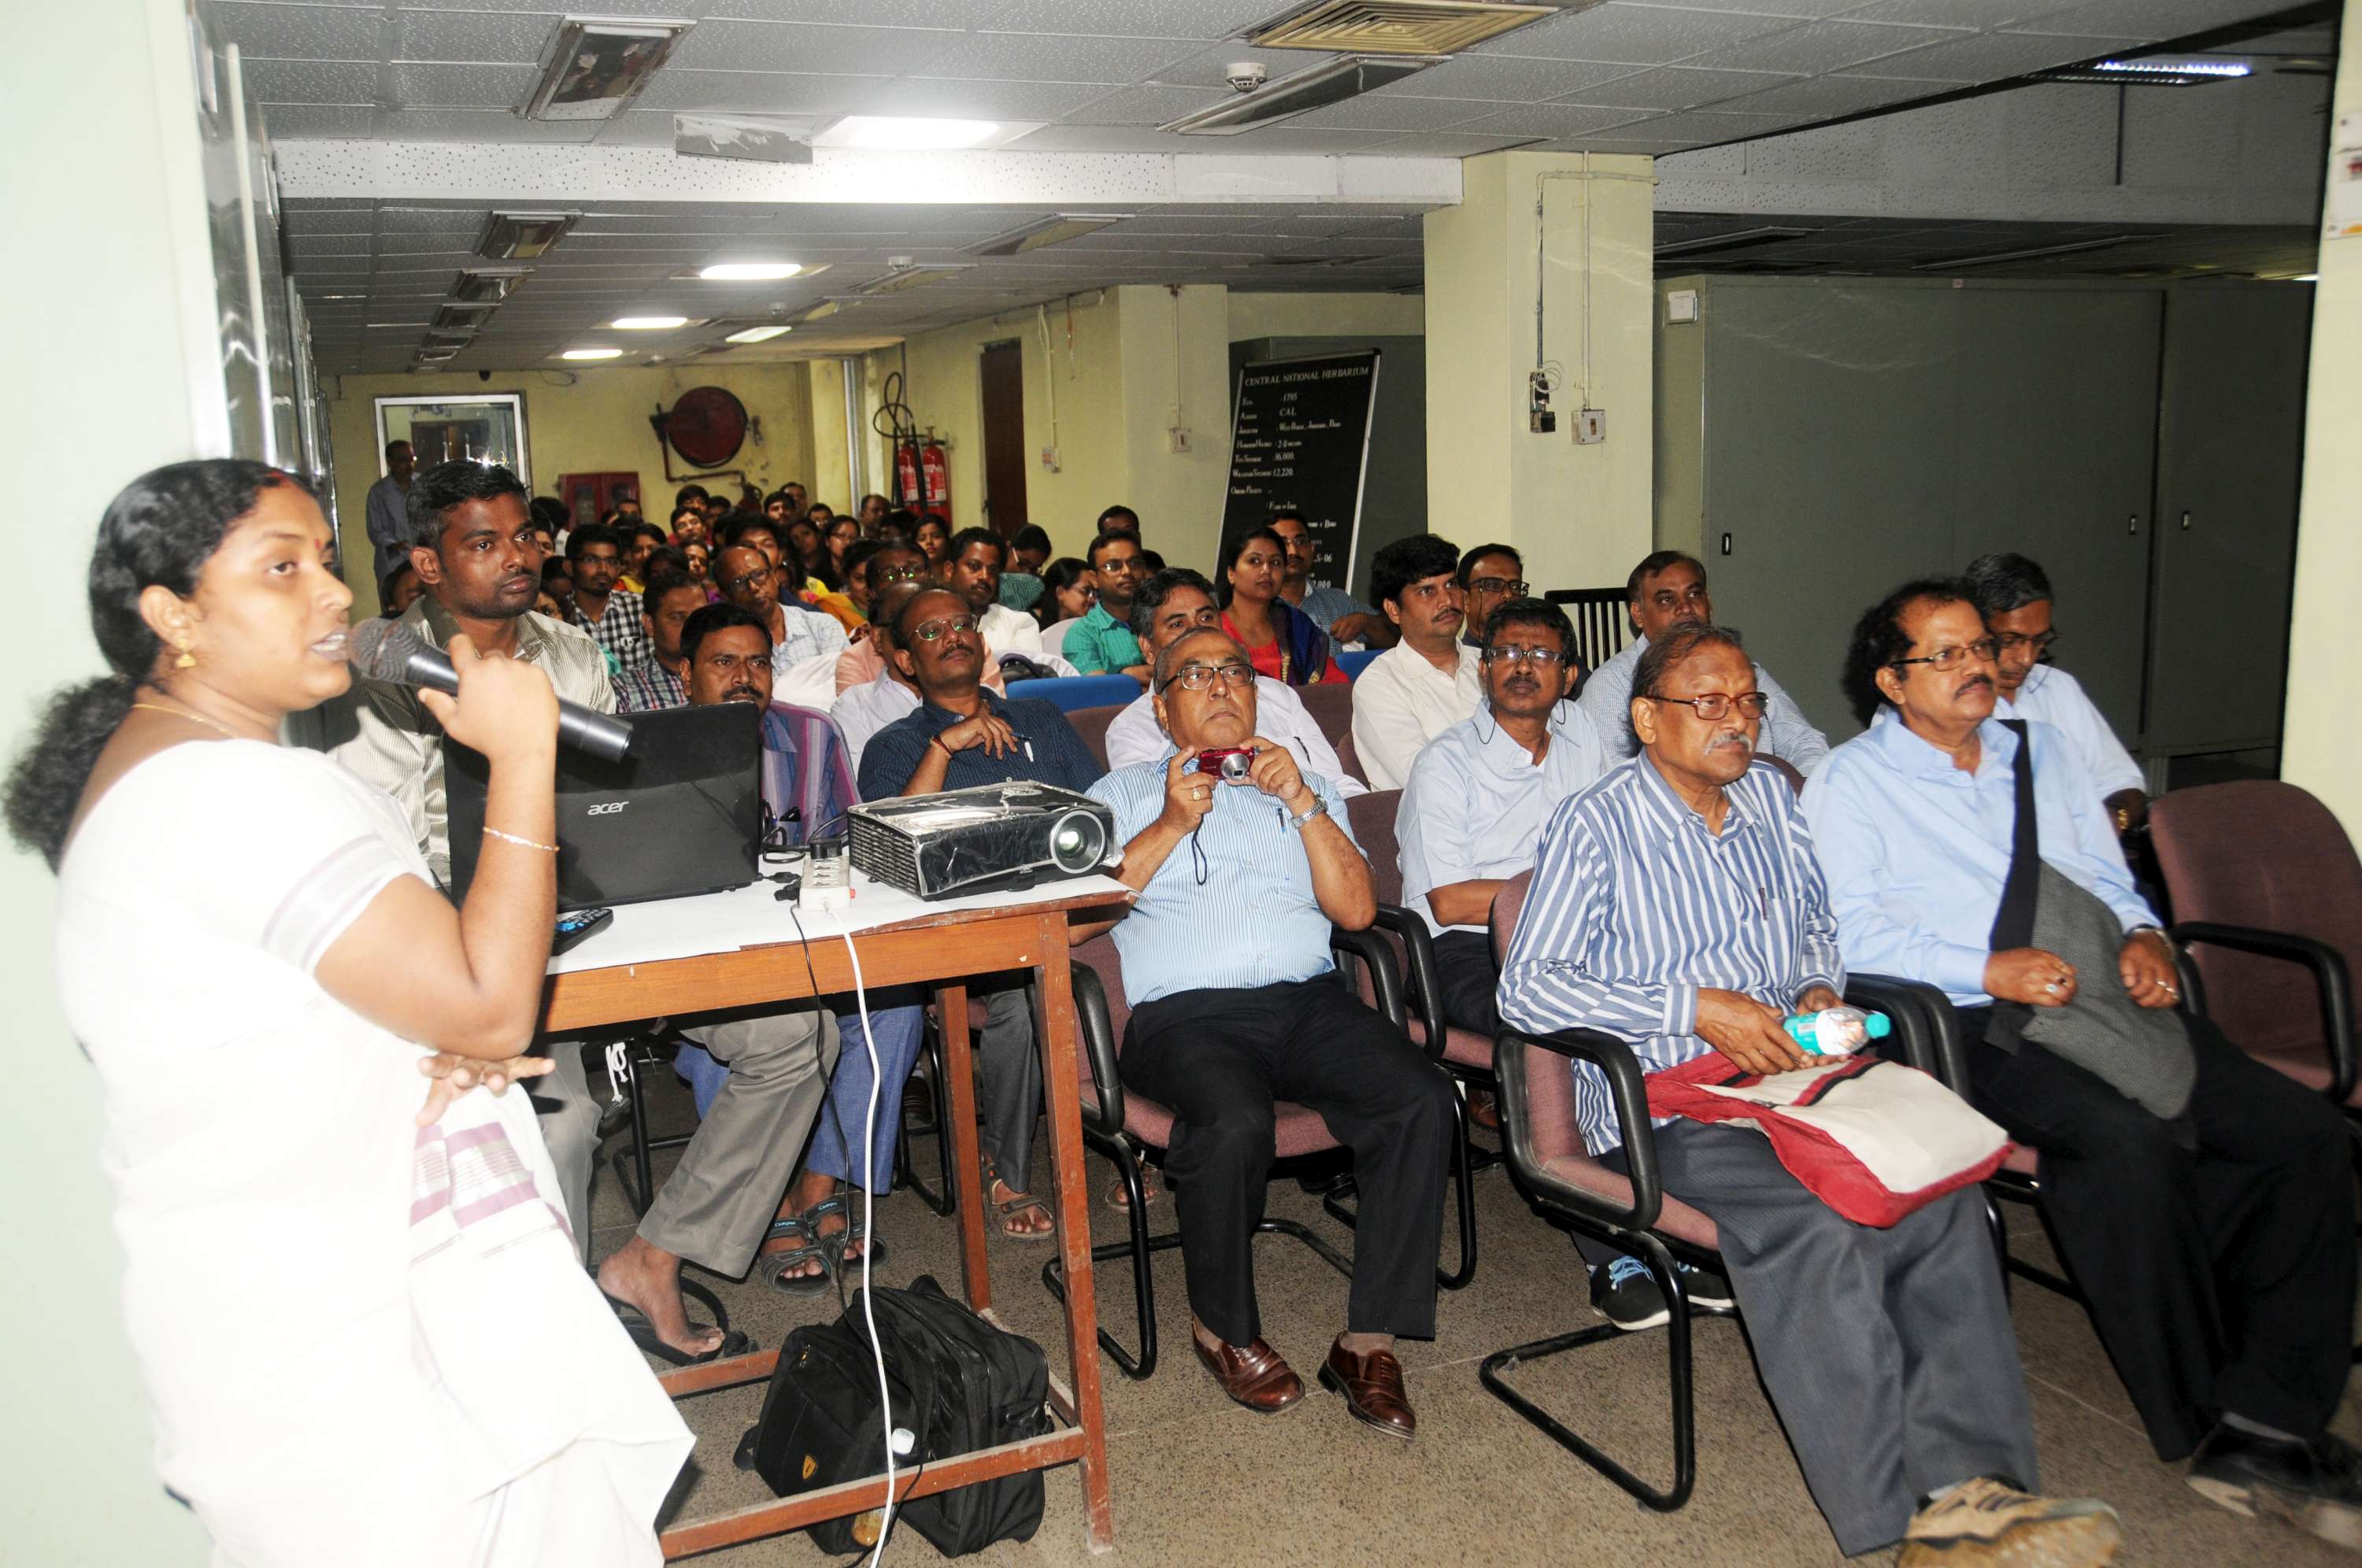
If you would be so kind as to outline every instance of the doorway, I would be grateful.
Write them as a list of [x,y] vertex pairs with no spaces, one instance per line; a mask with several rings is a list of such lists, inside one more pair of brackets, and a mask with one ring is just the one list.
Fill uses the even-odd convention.
[[984,346],[980,367],[985,480],[984,512],[988,525],[1003,539],[1010,539],[1029,524],[1021,341],[1012,339]]

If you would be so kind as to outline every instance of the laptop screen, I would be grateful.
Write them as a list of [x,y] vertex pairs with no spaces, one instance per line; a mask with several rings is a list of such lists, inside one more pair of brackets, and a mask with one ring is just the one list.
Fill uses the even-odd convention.
[[[557,785],[557,904],[561,910],[629,903],[731,889],[755,880],[762,818],[760,791],[761,708],[743,702],[658,710],[629,715],[635,736],[631,755],[613,764],[562,745],[558,751]],[[447,737],[444,742],[453,899],[464,900],[481,845],[489,765],[481,755]]]

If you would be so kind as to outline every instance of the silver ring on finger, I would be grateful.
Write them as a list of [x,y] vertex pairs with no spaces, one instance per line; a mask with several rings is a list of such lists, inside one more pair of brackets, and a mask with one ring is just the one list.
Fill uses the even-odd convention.
[[2060,992],[2061,988],[2059,983],[2055,980],[2047,984],[2045,988],[2046,993],[2055,995]]

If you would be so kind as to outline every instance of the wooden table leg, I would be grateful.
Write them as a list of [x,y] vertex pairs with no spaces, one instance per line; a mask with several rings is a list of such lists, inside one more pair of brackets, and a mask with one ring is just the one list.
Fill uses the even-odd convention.
[[1065,1314],[1076,1423],[1084,1438],[1080,1465],[1091,1550],[1107,1551],[1113,1544],[1111,1496],[1107,1467],[1090,1228],[1091,1199],[1080,1121],[1077,1055],[1078,1029],[1069,963],[1066,917],[1061,913],[1041,917],[1042,966],[1036,972],[1034,995],[1054,1166],[1054,1213],[1065,1285]]
[[990,1309],[991,1295],[985,1232],[985,1207],[988,1194],[980,1179],[973,1054],[969,1037],[967,991],[964,983],[944,985],[937,993],[942,1033],[944,1072],[947,1078],[949,1127],[938,1134],[951,1140],[964,1281],[967,1303],[980,1313]]

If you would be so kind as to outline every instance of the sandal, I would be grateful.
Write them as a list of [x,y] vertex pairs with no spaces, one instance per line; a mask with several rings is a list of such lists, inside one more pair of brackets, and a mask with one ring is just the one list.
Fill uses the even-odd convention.
[[[841,1273],[859,1266],[860,1258],[847,1255],[852,1245],[863,1242],[872,1272],[885,1264],[889,1254],[884,1240],[872,1236],[849,1200],[849,1188],[842,1188],[806,1209],[798,1217],[827,1255],[831,1265]],[[843,1218],[844,1226],[833,1233],[822,1235],[818,1221],[831,1216]]]
[[[1164,1194],[1142,1156],[1137,1160],[1144,1206],[1153,1207]],[[1128,1185],[1120,1176],[1104,1198],[1107,1206],[1120,1213],[1129,1213],[1131,1206]]]
[[699,1365],[751,1353],[757,1347],[752,1336],[730,1327],[726,1310],[717,1297],[694,1282],[683,1279],[678,1286],[684,1298],[702,1305],[712,1314],[712,1325],[690,1324],[693,1332],[714,1327],[723,1334],[721,1343],[712,1350],[701,1354],[685,1352],[665,1342],[641,1310],[629,1302],[602,1292],[637,1348],[678,1368]]
[[[1004,1237],[1021,1242],[1043,1242],[1053,1241],[1056,1235],[1054,1217],[1043,1198],[1032,1194],[1020,1192],[998,1176],[991,1155],[984,1155],[980,1162],[986,1198],[999,1214],[999,1230]],[[1053,1220],[1052,1225],[1043,1230],[1014,1228],[1011,1220],[1030,1210],[1038,1210],[1045,1217]],[[1012,1195],[1006,1200],[994,1200],[990,1194],[996,1185]]]
[[[762,1243],[767,1250],[776,1242],[791,1241],[799,1244],[758,1252],[756,1267],[765,1280],[778,1291],[792,1296],[820,1295],[828,1287],[833,1261],[826,1247],[818,1242],[805,1217],[774,1219]],[[818,1262],[822,1267],[817,1274],[790,1273],[808,1262]]]

